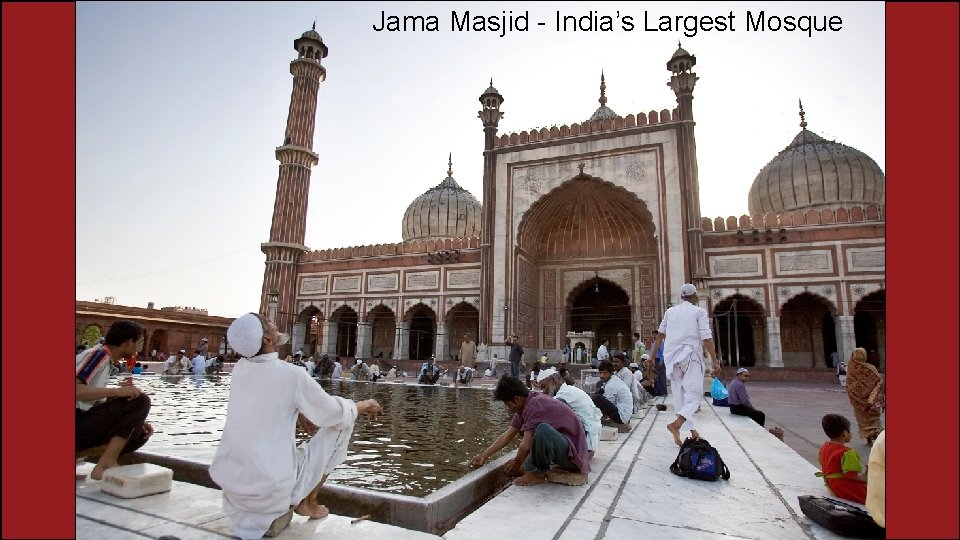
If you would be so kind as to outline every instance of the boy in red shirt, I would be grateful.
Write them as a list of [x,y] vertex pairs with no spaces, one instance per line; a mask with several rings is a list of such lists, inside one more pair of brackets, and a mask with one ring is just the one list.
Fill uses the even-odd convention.
[[850,448],[844,445],[852,440],[850,420],[838,414],[826,414],[821,421],[825,434],[831,439],[822,445],[819,451],[819,462],[822,470],[816,474],[823,477],[826,484],[832,493],[837,497],[864,504],[866,499],[866,476],[865,472],[861,474],[861,464],[859,455],[855,449]]

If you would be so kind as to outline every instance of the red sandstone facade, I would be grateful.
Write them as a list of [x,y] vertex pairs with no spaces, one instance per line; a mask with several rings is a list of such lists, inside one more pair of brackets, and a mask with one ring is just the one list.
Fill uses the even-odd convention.
[[147,358],[152,350],[169,354],[183,349],[192,354],[198,347],[202,338],[208,338],[208,354],[218,354],[226,340],[226,330],[235,319],[198,314],[124,306],[93,302],[77,301],[75,311],[75,342],[80,345],[83,332],[90,326],[97,326],[100,330],[101,334],[105,334],[113,322],[120,320],[132,320],[142,325],[145,330],[144,348],[138,353],[141,358]]
[[[699,288],[701,303],[712,315],[715,336],[724,364],[779,368],[792,376],[829,365],[832,351],[844,359],[856,345],[878,351],[882,362],[885,349],[885,297],[883,172],[865,154],[807,131],[801,105],[801,133],[756,177],[750,203],[784,210],[749,216],[710,219],[701,216],[692,95],[697,79],[695,57],[680,47],[666,64],[677,107],[619,116],[606,106],[605,83],[601,77],[601,106],[587,121],[497,135],[504,97],[492,85],[480,95],[484,161],[480,238],[456,238],[310,251],[303,245],[309,172],[317,157],[311,150],[317,86],[325,74],[319,63],[327,49],[312,30],[295,42],[301,57],[290,65],[295,77],[285,146],[276,150],[281,163],[270,241],[262,246],[267,256],[261,311],[269,314],[268,295],[277,293],[277,325],[293,335],[291,350],[364,358],[378,356],[404,362],[434,355],[443,362],[457,357],[461,335],[468,333],[488,350],[479,359],[506,358],[506,342],[515,332],[531,357],[546,353],[554,362],[571,332],[593,331],[599,339],[610,338],[614,348],[629,347],[635,330],[647,339],[669,305],[677,304],[679,284],[692,281]],[[445,204],[445,200],[421,200],[416,203],[426,209]],[[820,163],[806,179],[807,169],[793,163]]]

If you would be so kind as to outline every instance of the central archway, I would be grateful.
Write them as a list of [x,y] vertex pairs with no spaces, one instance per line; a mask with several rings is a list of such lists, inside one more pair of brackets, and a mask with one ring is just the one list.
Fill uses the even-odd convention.
[[595,277],[582,283],[569,294],[567,304],[568,320],[570,324],[568,331],[579,332],[590,331],[595,333],[599,344],[605,339],[610,339],[611,347],[621,350],[632,343],[632,321],[629,295],[619,286],[602,278]]
[[656,253],[655,229],[651,213],[645,202],[634,193],[612,183],[586,174],[581,174],[562,184],[539,199],[525,212],[518,229],[518,244],[523,251],[537,261],[569,261],[573,259],[633,256]]

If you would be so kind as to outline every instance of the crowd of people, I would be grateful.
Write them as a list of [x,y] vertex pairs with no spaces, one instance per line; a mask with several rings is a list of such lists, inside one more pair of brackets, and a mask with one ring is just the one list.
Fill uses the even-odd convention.
[[[406,375],[377,357],[368,364],[359,358],[347,369],[338,357],[304,355],[301,349],[281,360],[277,351],[290,339],[261,314],[249,313],[236,319],[227,330],[228,341],[240,357],[233,369],[224,432],[210,468],[210,477],[222,488],[223,508],[239,537],[260,537],[291,511],[317,520],[329,512],[318,500],[318,493],[331,471],[345,461],[351,433],[359,416],[373,418],[383,410],[376,400],[355,401],[327,394],[314,377],[377,382],[383,361],[387,379]],[[504,471],[520,486],[549,482],[573,485],[586,484],[591,460],[598,447],[602,424],[627,427],[633,414],[653,396],[668,396],[666,381],[669,377],[675,417],[665,427],[678,447],[687,431],[692,439],[700,438],[694,418],[702,403],[706,358],[715,377],[723,376],[705,310],[699,306],[696,287],[685,283],[680,289],[681,302],[666,311],[648,346],[636,332],[631,350],[610,352],[608,339],[602,341],[597,354],[598,383],[591,394],[576,385],[567,366],[572,351],[567,343],[561,361],[552,367],[545,357],[534,360],[527,370],[522,364],[524,350],[515,334],[508,343],[510,372],[500,377],[492,394],[513,416],[507,429],[483,451],[468,461],[478,467],[519,437],[518,451]],[[91,478],[102,479],[105,471],[118,465],[118,458],[143,446],[154,431],[148,420],[151,399],[129,379],[109,387],[112,366],[129,362],[143,346],[144,329],[134,321],[117,321],[96,346],[76,351],[76,449],[78,457],[98,457]],[[879,419],[884,409],[883,378],[862,348],[857,348],[846,363],[846,388],[862,438],[873,445],[868,467],[863,467],[857,451],[846,446],[852,439],[851,421],[839,414],[824,415],[822,425],[827,440],[819,450],[820,474],[833,495],[866,505],[882,526],[885,433]],[[163,373],[206,373],[223,368],[224,355],[210,356],[201,344],[190,359],[184,349],[164,360]],[[767,415],[754,407],[747,392],[750,370],[740,367],[727,387],[731,414],[747,416],[763,427]],[[464,334],[452,377],[455,385],[470,385],[477,375],[477,344]],[[446,372],[431,355],[415,375],[419,384],[436,384]],[[290,435],[298,426],[312,437],[297,446]]]

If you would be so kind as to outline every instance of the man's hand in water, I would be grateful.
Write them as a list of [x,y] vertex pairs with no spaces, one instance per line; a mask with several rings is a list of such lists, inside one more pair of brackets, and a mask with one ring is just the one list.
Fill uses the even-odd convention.
[[371,420],[376,419],[377,415],[382,412],[383,409],[377,401],[373,399],[359,401],[357,404],[358,415],[363,414],[367,416],[367,418]]

